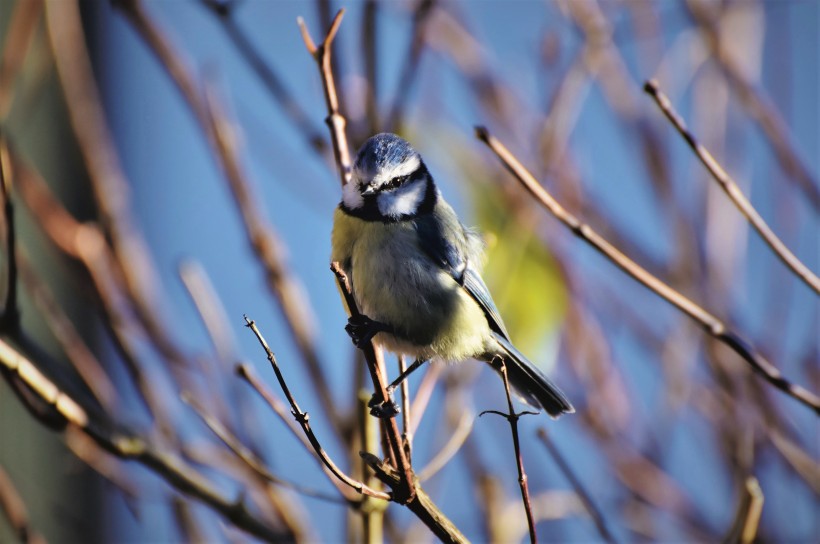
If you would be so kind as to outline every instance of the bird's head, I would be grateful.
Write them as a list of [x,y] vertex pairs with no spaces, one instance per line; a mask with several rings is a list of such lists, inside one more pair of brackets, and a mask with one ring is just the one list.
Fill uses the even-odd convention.
[[382,133],[369,138],[360,149],[353,166],[351,182],[343,188],[343,206],[354,213],[367,210],[389,220],[415,216],[430,199],[435,190],[428,172],[420,156],[407,141],[394,134]]

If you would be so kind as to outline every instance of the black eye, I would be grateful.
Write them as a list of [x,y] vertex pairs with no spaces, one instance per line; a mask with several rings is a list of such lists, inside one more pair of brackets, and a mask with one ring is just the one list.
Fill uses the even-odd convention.
[[383,186],[383,190],[391,190],[396,188],[400,186],[406,182],[410,177],[409,173],[408,175],[399,176],[392,179]]

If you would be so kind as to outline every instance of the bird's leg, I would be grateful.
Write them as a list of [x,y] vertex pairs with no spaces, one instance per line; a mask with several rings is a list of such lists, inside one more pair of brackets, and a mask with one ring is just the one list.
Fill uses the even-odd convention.
[[396,388],[416,370],[424,364],[427,360],[417,359],[389,385],[386,388],[388,398],[382,401],[377,399],[376,394],[372,397],[368,404],[371,409],[371,415],[381,418],[390,418],[400,413],[400,408],[393,399],[393,393]]
[[358,314],[348,318],[348,323],[344,328],[357,348],[362,349],[367,345],[378,332],[392,332],[392,328],[385,324],[373,320],[362,314]]

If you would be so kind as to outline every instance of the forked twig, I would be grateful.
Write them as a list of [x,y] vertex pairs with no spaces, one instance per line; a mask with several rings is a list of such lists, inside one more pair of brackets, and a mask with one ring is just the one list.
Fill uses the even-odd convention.
[[542,205],[577,236],[588,243],[622,270],[697,322],[709,334],[733,350],[740,356],[760,375],[775,387],[809,407],[816,413],[820,415],[820,398],[814,393],[786,379],[777,368],[739,336],[728,328],[721,320],[651,274],[612,245],[589,226],[581,221],[561,206],[507,148],[483,127],[476,127],[476,136],[491,149],[507,168]]
[[12,530],[19,541],[26,544],[45,544],[44,538],[36,531],[31,526],[25,503],[13,484],[11,479],[0,464],[0,510],[5,516]]
[[296,19],[308,51],[317,63],[320,69],[328,114],[325,121],[330,129],[335,160],[339,168],[340,181],[342,186],[346,185],[351,179],[351,164],[349,146],[345,131],[346,120],[339,110],[339,102],[331,65],[331,58],[332,44],[339,27],[345,11],[341,8],[336,15],[323,41],[317,46],[311,37],[302,17]]
[[518,474],[518,480],[527,521],[530,541],[533,544],[537,543],[537,537],[528,486],[528,478],[524,468],[523,457],[520,448],[520,443],[518,429],[518,420],[524,415],[537,415],[537,412],[526,411],[518,413],[514,411],[506,364],[502,359],[499,368],[503,380],[508,406],[508,413],[495,410],[487,410],[479,414],[480,417],[487,413],[498,415],[506,419],[510,426],[517,466]]
[[393,500],[392,495],[384,492],[372,489],[364,484],[349,477],[330,459],[313,432],[309,422],[309,415],[300,409],[283,376],[279,367],[275,356],[254,322],[244,315],[246,325],[254,334],[265,352],[266,356],[272,367],[280,386],[290,405],[292,414],[303,430],[318,456],[337,478],[360,493],[369,496],[386,500]]
[[777,236],[759,214],[734,181],[711,154],[695,137],[688,129],[685,122],[675,110],[669,99],[660,89],[656,80],[650,80],[645,83],[644,88],[645,92],[651,96],[663,113],[681,135],[707,169],[714,179],[744,216],[752,225],[781,261],[817,293],[820,293],[820,279],[804,264],[799,260]]

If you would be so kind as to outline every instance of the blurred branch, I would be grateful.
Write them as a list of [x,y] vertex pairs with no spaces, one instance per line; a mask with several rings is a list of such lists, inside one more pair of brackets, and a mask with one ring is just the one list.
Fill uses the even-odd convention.
[[11,110],[15,94],[14,89],[15,81],[33,41],[43,9],[43,0],[23,0],[16,3],[8,22],[6,38],[3,44],[0,59],[0,121],[5,120]]
[[285,267],[282,244],[277,238],[269,223],[265,221],[256,200],[250,192],[249,184],[239,162],[237,151],[236,133],[220,107],[213,92],[206,90],[204,98],[198,93],[196,83],[181,55],[175,49],[167,36],[145,10],[141,0],[117,0],[116,5],[123,10],[126,16],[158,59],[180,91],[187,104],[193,112],[222,167],[241,214],[250,243],[265,270],[268,286],[273,293],[302,357],[305,361],[326,413],[334,425],[334,429],[338,434],[341,430],[337,414],[315,345],[311,325],[315,320],[309,312],[310,306],[306,303],[301,286]]
[[243,221],[250,245],[264,267],[268,286],[274,295],[294,340],[307,366],[311,381],[316,389],[324,411],[336,432],[340,433],[343,426],[318,354],[314,329],[315,318],[312,314],[305,290],[298,278],[291,273],[287,266],[284,246],[269,222],[265,219],[257,197],[252,193],[250,183],[240,163],[236,128],[232,125],[216,99],[213,89],[206,88],[204,104],[205,119],[219,158]]
[[124,459],[134,460],[148,467],[177,490],[192,496],[207,504],[237,526],[260,538],[271,541],[289,541],[291,537],[277,531],[249,511],[242,496],[234,501],[226,497],[202,475],[189,466],[173,452],[163,449],[139,435],[117,428],[79,405],[75,400],[61,390],[37,368],[35,364],[0,338],[0,362],[4,370],[16,374],[37,397],[50,406],[70,425],[76,426],[108,452]]
[[704,40],[717,64],[730,84],[735,89],[742,104],[752,118],[756,120],[774,150],[776,158],[790,179],[794,180],[807,196],[809,202],[815,210],[820,209],[820,190],[810,171],[795,152],[784,121],[773,104],[760,89],[750,82],[733,60],[727,48],[723,45],[717,24],[709,14],[710,9],[719,6],[700,0],[690,0],[684,3],[693,18],[698,24],[704,36]]
[[749,476],[745,481],[743,487],[742,495],[738,505],[736,516],[730,533],[724,541],[728,544],[750,544],[756,541],[757,533],[764,501],[764,496],[757,480],[754,476]]
[[538,430],[538,436],[561,471],[570,483],[592,519],[600,535],[604,541],[611,543],[618,542],[610,531],[603,515],[569,464],[552,441],[544,427]]
[[475,421],[474,414],[465,410],[461,415],[447,442],[431,460],[420,470],[418,475],[419,481],[423,482],[431,478],[443,468],[458,452],[472,431]]
[[28,515],[25,503],[15,488],[13,483],[9,476],[0,464],[0,509],[4,514],[13,532],[21,543],[30,544],[45,544],[45,539],[31,526]]
[[156,418],[164,432],[169,436],[173,434],[168,421],[169,415],[167,400],[161,396],[148,378],[144,366],[137,355],[137,348],[140,329],[128,309],[122,293],[121,276],[117,275],[113,256],[102,232],[92,223],[79,223],[57,200],[37,171],[30,167],[12,151],[12,162],[16,171],[15,183],[21,197],[41,228],[56,247],[69,257],[78,261],[86,269],[107,318],[104,322],[109,329],[130,376],[152,416]]
[[201,0],[202,5],[217,17],[226,33],[247,63],[256,74],[270,94],[293,124],[305,138],[310,146],[320,154],[324,153],[327,147],[326,143],[318,128],[313,126],[310,118],[287,88],[273,68],[264,59],[258,50],[252,43],[236,20],[234,14],[240,2],[233,0]]
[[667,118],[681,135],[707,169],[718,184],[778,257],[800,278],[816,292],[820,294],[820,279],[799,260],[774,233],[743,194],[738,186],[704,146],[700,144],[694,136],[687,128],[684,120],[677,114],[668,98],[658,87],[658,81],[650,80],[644,84],[644,89],[654,100]]
[[705,331],[740,355],[754,370],[775,387],[809,407],[816,413],[820,415],[820,397],[801,386],[792,383],[783,376],[779,370],[717,318],[645,270],[600,236],[587,225],[568,212],[546,191],[503,144],[489,134],[485,127],[476,127],[476,136],[489,147],[509,170],[539,202],[577,236],[585,241],[629,275],[660,296],[700,324]]
[[168,335],[169,328],[162,320],[162,298],[157,293],[158,277],[149,251],[139,232],[134,226],[130,208],[130,188],[123,171],[107,125],[85,43],[78,1],[74,0],[46,2],[46,19],[56,66],[65,96],[71,124],[88,171],[104,230],[110,236],[116,263],[124,281],[127,293],[139,319],[161,352],[173,363],[186,364],[186,359]]
[[192,395],[182,392],[182,400],[192,408],[197,415],[219,440],[258,477],[265,481],[293,490],[303,495],[331,502],[340,502],[338,498],[276,476],[265,466],[264,462],[244,445],[216,418],[205,411],[204,407],[200,405]]
[[309,422],[309,415],[301,410],[292,395],[280,370],[274,354],[256,326],[254,321],[245,316],[246,326],[251,329],[264,351],[273,369],[277,379],[291,407],[291,413],[302,428],[316,454],[338,479],[362,494],[386,500],[393,500],[392,495],[372,489],[361,482],[356,481],[349,477],[340,469],[335,464],[326,453],[313,432]]
[[0,318],[0,329],[6,332],[15,334],[20,332],[20,315],[18,297],[18,268],[16,244],[16,229],[14,215],[15,211],[11,196],[13,173],[11,159],[7,142],[4,136],[0,133],[0,194],[2,194],[4,231],[6,236],[5,245],[7,256],[7,276],[6,295]]

